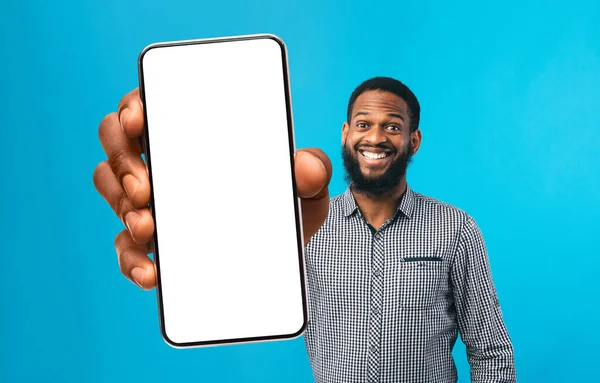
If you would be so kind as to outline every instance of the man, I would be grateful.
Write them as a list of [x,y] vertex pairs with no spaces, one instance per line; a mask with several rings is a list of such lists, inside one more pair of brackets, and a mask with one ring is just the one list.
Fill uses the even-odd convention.
[[[406,170],[412,156],[418,152],[422,137],[419,127],[420,107],[416,97],[405,85],[395,79],[380,77],[365,81],[350,96],[347,119],[342,128],[342,154],[349,184],[345,194],[329,199],[328,185],[332,172],[330,159],[319,149],[298,150],[295,159],[298,192],[302,199],[310,314],[305,340],[316,382],[457,382],[457,375],[451,352],[459,334],[466,345],[472,382],[515,382],[516,378],[512,345],[503,321],[481,232],[472,217],[459,209],[414,192],[406,182]],[[107,116],[100,125],[100,139],[109,159],[97,167],[93,177],[96,187],[128,227],[117,236],[115,243],[122,273],[144,289],[153,288],[156,282],[155,269],[149,257],[154,224],[147,208],[150,187],[138,140],[143,128],[143,116],[139,93],[135,90],[123,98],[117,112]]]

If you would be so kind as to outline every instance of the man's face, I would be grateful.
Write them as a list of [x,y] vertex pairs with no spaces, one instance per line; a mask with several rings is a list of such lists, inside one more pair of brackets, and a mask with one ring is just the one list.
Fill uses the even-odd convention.
[[412,156],[416,151],[420,143],[420,131],[410,134],[410,120],[408,106],[404,100],[392,93],[380,91],[366,91],[356,99],[351,114],[351,120],[344,124],[342,135],[343,146],[342,151],[347,180],[353,184],[354,190],[374,195],[383,195],[393,190],[400,182],[405,173]]

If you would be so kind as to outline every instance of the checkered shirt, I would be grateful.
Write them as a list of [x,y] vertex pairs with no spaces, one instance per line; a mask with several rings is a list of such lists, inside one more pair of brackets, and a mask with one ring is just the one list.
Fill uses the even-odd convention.
[[466,347],[472,382],[501,383],[516,382],[513,348],[503,320],[482,234],[472,217],[460,209],[415,192],[407,187],[395,214],[377,230],[367,223],[360,211],[350,190],[331,199],[328,217],[322,227],[311,239],[305,250],[309,303],[309,322],[305,334],[305,342],[316,383],[391,382],[414,383],[456,383],[458,378],[452,352],[459,333]]

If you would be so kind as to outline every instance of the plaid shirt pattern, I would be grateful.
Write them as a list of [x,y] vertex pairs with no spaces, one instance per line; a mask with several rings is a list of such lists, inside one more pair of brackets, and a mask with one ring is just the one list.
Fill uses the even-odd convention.
[[408,186],[393,217],[376,230],[363,217],[350,190],[331,199],[328,217],[322,227],[311,239],[305,250],[309,300],[309,322],[305,334],[305,341],[316,383],[364,382],[369,383],[455,383],[459,379],[451,352],[459,334],[466,347],[472,382],[485,383],[516,382],[513,348],[503,319],[482,234],[471,216],[457,208],[417,193]]

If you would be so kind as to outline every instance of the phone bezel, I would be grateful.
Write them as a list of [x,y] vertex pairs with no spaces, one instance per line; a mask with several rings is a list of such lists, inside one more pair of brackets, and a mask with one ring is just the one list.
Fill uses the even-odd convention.
[[294,333],[269,336],[227,339],[208,341],[197,341],[182,343],[175,342],[168,337],[165,326],[163,305],[158,236],[157,232],[159,223],[156,222],[154,194],[153,192],[152,163],[149,143],[150,139],[148,130],[146,109],[144,106],[144,132],[142,136],[142,145],[146,163],[151,187],[150,202],[149,206],[155,225],[153,238],[154,242],[154,258],[157,275],[157,295],[160,329],[162,337],[169,346],[176,348],[190,348],[275,341],[296,339],[303,334],[308,324],[308,309],[303,237],[301,204],[297,192],[296,178],[293,170],[294,166],[295,141],[292,110],[290,80],[287,47],[281,38],[273,34],[256,34],[252,35],[246,35],[155,43],[147,46],[140,53],[138,59],[138,69],[140,96],[142,105],[146,104],[144,88],[144,79],[143,60],[146,53],[151,50],[167,47],[203,44],[262,39],[272,39],[280,45],[283,69],[288,131],[289,153],[290,166],[292,170],[293,198],[297,236],[299,264],[303,311],[303,322],[301,328]]

